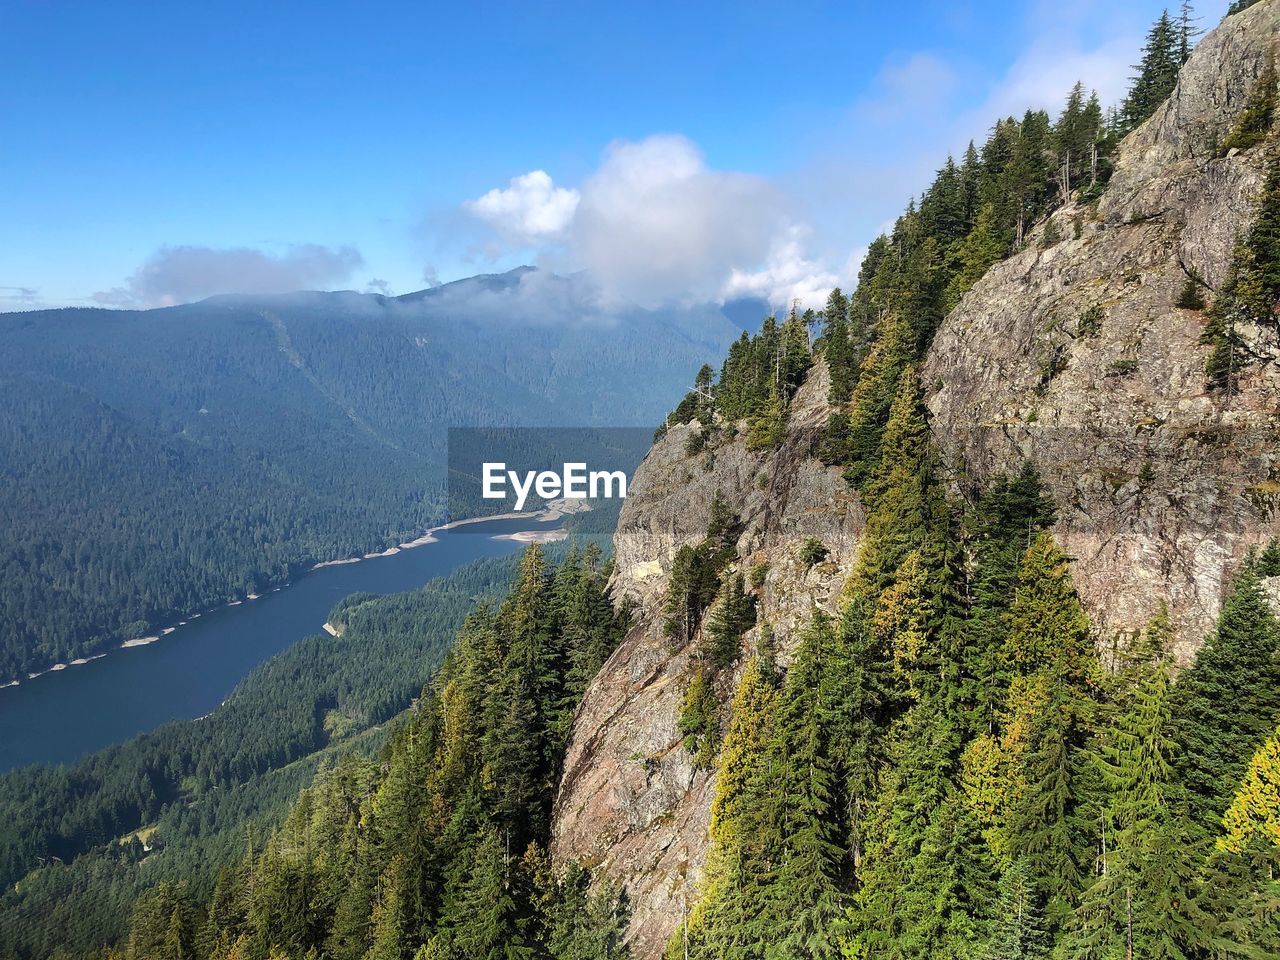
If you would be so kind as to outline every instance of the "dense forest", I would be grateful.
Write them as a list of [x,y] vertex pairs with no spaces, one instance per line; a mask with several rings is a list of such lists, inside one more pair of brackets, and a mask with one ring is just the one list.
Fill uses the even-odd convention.
[[1247,563],[1199,660],[1173,684],[1169,622],[1163,614],[1126,645],[1102,653],[1071,583],[1068,561],[1046,530],[1054,515],[1031,468],[969,497],[954,497],[930,437],[913,370],[906,369],[863,493],[869,510],[865,540],[838,619],[815,618],[783,673],[767,643],[746,661],[731,704],[718,704],[705,672],[716,669],[709,621],[685,709],[715,721],[691,729],[717,734],[711,851],[694,910],[671,944],[670,957],[1172,957],[1274,955],[1280,948],[1280,890],[1277,884],[1275,736],[1280,717],[1280,625],[1262,587],[1262,577],[1280,575],[1280,546]]
[[[1271,597],[1280,573],[1280,542],[1247,558],[1195,663],[1179,671],[1171,656],[1172,625],[1162,610],[1137,634],[1101,644],[1072,584],[1070,561],[1050,534],[1056,512],[1032,467],[982,483],[949,469],[933,442],[917,367],[943,317],[995,262],[1029,245],[1062,242],[1056,209],[1102,196],[1117,142],[1167,98],[1197,33],[1189,5],[1153,25],[1130,96],[1109,113],[1078,84],[1057,118],[1035,110],[997,123],[985,143],[944,166],[931,186],[870,249],[852,295],[834,290],[823,312],[793,313],[733,342],[718,375],[707,365],[667,423],[700,422],[689,453],[741,436],[748,447],[766,451],[784,438],[790,400],[819,359],[829,372],[833,413],[816,451],[859,491],[867,526],[836,615],[817,614],[782,656],[754,601],[760,578],[735,555],[739,518],[718,498],[703,538],[676,553],[660,617],[673,649],[692,649],[678,734],[697,768],[715,772],[708,861],[667,953],[672,960],[935,960],[1202,960],[1280,956],[1280,625]],[[434,628],[424,640],[420,599],[352,600],[335,612],[372,675],[387,676],[377,657],[403,665],[404,685],[386,701],[339,669],[306,664],[322,688],[261,742],[248,736],[250,710],[213,738],[182,725],[66,771],[37,769],[0,780],[9,903],[26,932],[4,948],[24,957],[51,954],[68,925],[67,955],[130,960],[283,960],[289,958],[606,960],[625,957],[626,896],[574,863],[554,869],[547,856],[551,806],[570,721],[582,693],[628,626],[605,592],[609,571],[596,550],[569,551],[558,567],[531,547],[505,600],[472,610],[446,656]],[[113,858],[147,869],[143,838],[114,841],[175,809],[204,815],[181,795],[220,796],[237,778],[310,755],[351,722],[353,733],[284,813],[279,790],[270,835],[227,834],[143,884],[110,886]],[[1230,283],[1213,292],[1189,274],[1181,305],[1206,313],[1207,386],[1229,393],[1241,357],[1231,325],[1280,291],[1280,172],[1273,169],[1255,221],[1244,229]],[[1223,149],[1269,148],[1276,76],[1269,72]],[[75,916],[105,874],[115,923],[93,942]],[[419,700],[390,732],[380,728],[409,684],[427,682]],[[32,858],[93,850],[97,855],[22,877]],[[323,653],[304,646],[283,656],[292,667]],[[803,562],[821,563],[825,548],[805,542]]]
[[[654,426],[670,396],[686,388],[700,361],[719,355],[739,329],[716,305],[595,317],[574,281],[548,276],[531,296],[524,271],[450,284],[398,299],[348,293],[216,298],[200,303],[143,312],[73,309],[0,315],[6,360],[0,379],[0,507],[7,524],[0,555],[0,684],[146,634],[198,611],[283,583],[313,562],[357,555],[411,539],[443,518],[447,426]],[[572,314],[548,323],[547,310]]]
[[590,545],[553,568],[536,545],[526,550],[510,593],[497,608],[482,605],[468,616],[442,666],[417,705],[376,759],[348,753],[302,793],[286,819],[259,851],[252,849],[220,871],[210,896],[198,897],[186,881],[160,883],[137,901],[121,956],[234,958],[299,956],[472,958],[487,957],[621,958],[626,906],[609,887],[590,888],[589,875],[579,867],[553,871],[546,853],[553,794],[570,718],[583,691],[620,638],[628,621],[604,593],[608,573],[598,549]]
[[[929,189],[869,251],[852,297],[834,290],[823,314],[795,315],[735,344],[716,379],[709,367],[668,422],[699,419],[706,427],[690,445],[715,444],[718,434],[744,430],[747,445],[769,446],[782,437],[789,399],[812,360],[806,328],[822,324],[813,347],[830,369],[833,413],[819,453],[860,490],[868,525],[838,618],[815,617],[783,672],[767,629],[746,663],[725,662],[718,637],[742,584],[721,577],[710,530],[704,564],[673,580],[668,608],[685,613],[669,633],[697,647],[680,725],[696,761],[716,768],[709,860],[691,913],[669,945],[676,958],[1062,958],[1272,956],[1280,952],[1276,748],[1280,708],[1280,627],[1262,582],[1280,574],[1280,544],[1250,559],[1239,573],[1218,625],[1193,667],[1179,675],[1168,652],[1173,632],[1165,613],[1127,642],[1102,650],[1072,585],[1068,561],[1048,531],[1055,514],[1031,468],[980,488],[947,470],[932,442],[916,367],[942,318],[991,265],[1030,242],[1049,246],[1063,239],[1056,219],[1031,236],[1029,228],[1069,200],[1086,203],[1105,189],[1114,145],[1168,96],[1194,35],[1191,10],[1155,23],[1130,97],[1107,117],[1078,85],[1056,121],[1037,111],[998,123],[985,145],[944,166]],[[1273,168],[1254,223],[1242,236],[1231,280],[1213,296],[1191,275],[1180,306],[1207,311],[1207,343],[1230,339],[1231,318],[1270,319],[1275,301],[1277,174]],[[1275,98],[1275,73],[1269,69],[1223,150],[1265,143]],[[1209,388],[1230,390],[1234,363],[1214,349],[1204,375]],[[720,703],[715,692],[739,675],[732,702]],[[752,622],[743,606],[736,633]]]
[[350,750],[375,755],[385,740],[387,724],[401,713],[440,667],[458,629],[477,602],[499,598],[517,569],[516,557],[474,561],[412,593],[376,598],[358,594],[341,602],[328,617],[343,630],[340,637],[320,635],[301,640],[251,673],[212,715],[196,720],[176,722],[66,766],[34,766],[0,777],[0,956],[44,957],[59,946],[80,951],[124,936],[132,899],[161,879],[183,880],[194,896],[210,892],[219,865],[233,861],[278,823],[319,766]]

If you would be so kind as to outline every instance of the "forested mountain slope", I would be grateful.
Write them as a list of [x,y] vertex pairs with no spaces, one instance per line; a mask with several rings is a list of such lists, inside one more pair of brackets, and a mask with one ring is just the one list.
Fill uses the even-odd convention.
[[0,683],[140,635],[151,625],[282,582],[306,564],[383,549],[441,520],[445,428],[450,425],[642,425],[660,422],[668,396],[686,389],[698,364],[719,354],[738,331],[718,307],[612,313],[597,309],[583,282],[525,270],[499,276],[479,277],[396,299],[350,293],[214,298],[200,303],[143,312],[76,309],[0,315],[5,364],[0,373],[0,509],[8,524],[0,553]]
[[82,951],[123,938],[135,898],[161,881],[180,882],[191,897],[208,897],[221,867],[237,861],[274,829],[321,767],[346,755],[375,756],[385,745],[389,728],[440,666],[460,626],[479,604],[502,596],[518,567],[518,556],[472,562],[412,593],[376,598],[357,594],[342,601],[328,617],[342,635],[319,634],[302,640],[253,671],[209,717],[175,722],[62,767],[34,766],[0,775],[0,957],[45,957],[59,948]]
[[1280,211],[1280,174],[1273,142],[1234,130],[1261,108],[1271,122],[1263,88],[1274,84],[1275,41],[1280,12],[1274,3],[1259,3],[1229,19],[1199,44],[1167,101],[1118,147],[1111,184],[1096,204],[1075,198],[1037,228],[1028,247],[992,269],[942,324],[921,370],[935,435],[948,461],[979,476],[1012,471],[1027,457],[1036,462],[1061,512],[1054,531],[1075,561],[1075,579],[1103,633],[1138,630],[1163,601],[1169,604],[1178,633],[1177,652],[1186,661],[1218,615],[1228,582],[1249,549],[1263,546],[1280,528],[1280,354],[1274,306],[1277,288],[1273,263]]
[[1275,955],[1279,951],[1274,740],[1280,709],[1278,490],[1280,177],[1274,120],[1280,3],[1264,0],[1233,13],[1179,68],[1179,29],[1169,17],[1154,26],[1133,93],[1110,118],[1075,92],[1061,115],[1002,120],[983,147],[942,168],[935,183],[871,249],[852,297],[833,292],[812,357],[801,317],[741,339],[703,392],[688,395],[637,474],[616,535],[615,595],[635,600],[632,629],[586,693],[569,739],[551,849],[557,861],[588,863],[630,896],[635,957],[1048,957]]
[[[615,960],[938,960],[1205,960],[1280,956],[1280,534],[1273,505],[1280,248],[1280,159],[1272,53],[1280,39],[1280,0],[1242,3],[1192,54],[1190,25],[1164,16],[1152,29],[1131,94],[1110,116],[1078,86],[1056,118],[1039,111],[1001,121],[872,244],[853,294],[834,290],[823,313],[771,318],[730,345],[718,374],[708,365],[659,431],[621,512],[611,567],[573,553],[555,570],[532,549],[507,600],[475,614],[378,764],[354,756],[315,781],[277,831],[223,871],[209,896],[166,882],[134,903],[127,940],[99,956],[146,960],[338,957],[365,960]],[[1080,549],[1089,536],[1120,545],[1112,553]]]

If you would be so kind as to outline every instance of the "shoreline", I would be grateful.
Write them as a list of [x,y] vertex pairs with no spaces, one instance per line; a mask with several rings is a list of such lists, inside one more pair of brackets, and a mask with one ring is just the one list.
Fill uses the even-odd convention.
[[[370,552],[362,555],[320,562],[308,569],[313,570],[356,563],[366,560],[395,555],[402,551],[433,543],[438,541],[437,533],[476,523],[513,519],[528,519],[548,522],[567,517],[584,510],[563,500],[556,500],[541,510],[513,512],[460,519],[430,528],[420,536],[378,552]],[[495,539],[516,539],[516,534],[498,534]]]
[[[437,533],[469,524],[508,519],[527,519],[549,522],[591,509],[589,503],[558,500],[537,511],[512,512],[457,520],[427,530],[423,535],[382,551],[317,563],[303,571],[310,572],[330,567],[356,563],[364,560],[396,555],[401,551],[437,542]],[[0,690],[16,687],[51,673],[61,672],[72,666],[80,666],[105,657],[113,650],[135,649],[153,644],[182,626],[221,606],[234,607],[260,598],[263,593],[251,593],[243,597],[190,614],[176,624],[163,627],[153,634],[129,639],[100,652],[53,664],[43,669],[0,684]],[[566,531],[520,531],[515,533],[494,535],[494,539],[506,539],[524,543],[548,543],[567,538]],[[271,588],[267,592],[274,593],[290,585],[291,581]],[[322,627],[334,636],[338,635],[326,622]]]

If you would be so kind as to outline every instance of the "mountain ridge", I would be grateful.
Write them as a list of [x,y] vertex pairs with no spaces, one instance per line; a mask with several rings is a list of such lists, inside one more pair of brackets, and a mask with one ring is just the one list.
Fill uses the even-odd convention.
[[556,297],[515,299],[529,270],[523,269],[407,303],[354,292],[232,296],[149,311],[71,309],[0,314],[7,364],[0,376],[0,458],[8,470],[0,507],[13,521],[0,598],[0,616],[13,626],[0,646],[0,683],[144,635],[148,627],[283,582],[311,563],[374,552],[421,533],[442,518],[446,426],[653,426],[665,411],[652,386],[674,393],[686,388],[700,364],[720,354],[738,330],[714,305],[670,311],[631,311],[602,319],[583,313],[574,281],[552,280]]
[[[1086,607],[1106,649],[1130,643],[1165,601],[1173,610],[1177,658],[1188,663],[1217,618],[1231,582],[1246,555],[1280,533],[1278,504],[1246,492],[1280,470],[1280,370],[1275,329],[1247,329],[1259,361],[1242,375],[1238,395],[1214,394],[1205,384],[1204,313],[1173,306],[1191,270],[1220,287],[1245,227],[1253,220],[1264,175],[1266,147],[1222,155],[1218,147],[1261,77],[1280,37],[1280,3],[1261,3],[1229,19],[1196,48],[1168,102],[1121,144],[1114,177],[1096,208],[1075,199],[1030,230],[1026,248],[991,267],[941,323],[920,369],[932,434],[958,486],[1016,474],[1028,460],[1039,468],[1062,513],[1052,529],[1065,545]],[[830,414],[827,366],[819,360],[800,389],[777,450],[752,450],[747,425],[716,424],[729,440],[689,442],[699,423],[669,430],[639,468],[615,536],[615,595],[633,601],[633,626],[584,696],[571,731],[550,848],[557,863],[584,862],[626,891],[632,910],[628,941],[638,960],[657,960],[702,893],[716,774],[699,766],[682,733],[698,645],[673,642],[664,627],[666,596],[678,553],[706,537],[711,492],[727,497],[744,528],[732,545],[738,569],[765,570],[756,597],[758,621],[769,625],[771,647],[785,663],[801,642],[801,626],[819,610],[833,612],[862,547],[864,513],[856,491],[838,523],[823,519],[817,492],[839,482],[839,469],[822,465],[814,426]],[[1182,432],[1211,437],[1221,420],[1244,426],[1236,439],[1204,449]],[[782,470],[805,498],[759,499],[753,487],[771,488]],[[745,669],[742,662],[714,683],[715,701],[726,704]],[[1102,303],[1101,334],[1084,333],[1080,315]],[[825,558],[814,567],[801,562],[809,537],[820,538]],[[758,625],[740,640],[745,657],[762,642]],[[1168,398],[1170,426],[1144,422]]]

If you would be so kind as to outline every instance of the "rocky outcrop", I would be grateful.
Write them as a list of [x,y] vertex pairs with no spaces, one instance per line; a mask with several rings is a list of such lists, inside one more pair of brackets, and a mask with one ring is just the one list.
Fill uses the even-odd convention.
[[[1280,532],[1280,350],[1274,328],[1243,330],[1256,360],[1241,376],[1240,393],[1228,399],[1204,389],[1203,312],[1174,307],[1190,270],[1216,288],[1227,274],[1234,244],[1253,218],[1265,162],[1257,152],[1220,157],[1218,147],[1259,76],[1280,32],[1280,0],[1264,0],[1202,40],[1168,103],[1122,145],[1113,179],[1100,204],[1068,206],[1053,215],[1062,241],[1045,245],[1042,224],[1025,250],[990,270],[943,323],[922,369],[935,437],[960,479],[1014,472],[1027,457],[1037,464],[1060,509],[1055,533],[1075,559],[1075,579],[1104,641],[1139,628],[1162,600],[1168,602],[1178,628],[1178,653],[1188,660],[1218,613],[1226,586],[1246,551]],[[739,437],[722,435],[694,454],[693,426],[674,427],[653,449],[635,476],[615,539],[615,598],[636,603],[634,626],[587,691],[573,725],[555,811],[553,857],[581,861],[625,887],[632,908],[631,945],[637,959],[657,959],[692,898],[705,856],[712,785],[708,772],[695,770],[675,728],[690,668],[690,648],[673,648],[662,630],[662,602],[675,550],[703,538],[714,494],[726,498],[744,522],[736,553],[743,567],[768,564],[758,598],[761,619],[773,624],[784,657],[815,605],[831,609],[853,561],[865,520],[860,504],[835,469],[823,467],[811,454],[828,413],[826,372],[818,365],[795,399],[784,443],[776,452],[750,452]],[[801,562],[797,550],[808,536],[822,540],[831,556],[813,568]],[[722,699],[737,678],[720,677]]]
[[1061,510],[1055,532],[1075,561],[1075,579],[1105,641],[1142,626],[1161,601],[1169,602],[1178,630],[1178,654],[1187,661],[1215,619],[1231,576],[1247,551],[1280,532],[1280,350],[1274,328],[1243,331],[1257,360],[1243,372],[1237,397],[1210,393],[1204,386],[1203,312],[1174,307],[1189,270],[1216,288],[1227,274],[1236,240],[1252,221],[1265,169],[1260,152],[1219,157],[1219,145],[1262,71],[1280,30],[1280,3],[1266,1],[1231,19],[1200,43],[1169,101],[1121,146],[1112,183],[1097,208],[1071,207],[1054,214],[1065,240],[1044,249],[1037,243],[991,270],[944,322],[923,369],[935,433],[949,460],[979,477],[1014,469],[1026,457],[1037,463]]
[[[827,371],[818,365],[794,398],[785,443],[776,451],[752,453],[740,437],[716,439],[699,454],[686,453],[694,425],[676,426],[654,446],[634,477],[614,541],[616,561],[614,594],[636,603],[636,621],[590,687],[575,719],[556,805],[552,854],[558,861],[578,860],[625,885],[632,909],[632,949],[637,957],[658,957],[692,897],[705,856],[712,785],[708,772],[695,770],[676,727],[690,671],[691,647],[675,649],[663,632],[661,607],[673,556],[682,544],[695,544],[704,537],[714,496],[723,497],[743,522],[736,549],[742,568],[768,566],[757,597],[760,622],[770,622],[783,657],[794,647],[798,632],[816,605],[830,610],[851,564],[863,525],[862,509],[837,468],[826,468],[811,453],[829,413]],[[799,547],[810,537],[820,540],[830,555],[812,567],[799,558]],[[721,698],[730,698],[736,677],[721,677]],[[755,629],[743,641],[750,648],[758,637]]]

